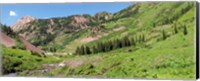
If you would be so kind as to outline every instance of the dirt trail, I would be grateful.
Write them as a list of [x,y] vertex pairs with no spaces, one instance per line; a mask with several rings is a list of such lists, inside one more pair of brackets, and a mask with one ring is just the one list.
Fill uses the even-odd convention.
[[80,65],[88,63],[88,64],[97,65],[95,64],[99,62],[103,59],[101,57],[97,57],[93,58],[91,57],[86,58],[72,59],[66,60],[60,63],[59,66],[68,66],[72,68],[74,68],[80,66]]
[[114,28],[113,31],[119,31],[125,29],[125,27],[123,26],[119,26],[121,27]]

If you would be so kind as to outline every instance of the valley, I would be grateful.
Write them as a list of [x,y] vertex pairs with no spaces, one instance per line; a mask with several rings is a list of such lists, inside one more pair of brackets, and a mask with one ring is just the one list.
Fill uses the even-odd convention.
[[[5,39],[1,39],[1,43],[3,56],[3,74],[7,75],[10,73],[15,73],[10,76],[47,77],[53,77],[94,78],[114,78],[159,79],[196,79],[196,65],[195,53],[196,49],[195,45],[196,39],[196,22],[196,2],[138,2],[114,14],[107,12],[100,12],[92,16],[87,14],[78,15],[74,15],[66,17],[62,17],[45,19],[38,19],[27,15],[10,27],[5,27],[1,24],[2,34]],[[11,43],[6,43],[8,39]]]

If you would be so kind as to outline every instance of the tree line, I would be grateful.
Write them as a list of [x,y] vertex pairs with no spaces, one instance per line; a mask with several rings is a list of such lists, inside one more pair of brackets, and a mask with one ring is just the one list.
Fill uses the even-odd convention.
[[138,43],[142,43],[145,42],[145,37],[143,33],[142,35],[138,35],[140,36],[133,38],[135,37],[130,38],[129,36],[122,37],[121,39],[117,39],[111,40],[104,42],[99,42],[95,45],[90,47],[91,46],[83,45],[81,46],[76,48],[76,54],[81,55],[95,54],[98,53],[102,52],[106,52],[117,49],[130,46],[134,46]]
[[11,27],[4,25],[0,24],[0,26],[1,32],[2,32],[11,37],[15,37],[16,35],[16,34],[11,28]]

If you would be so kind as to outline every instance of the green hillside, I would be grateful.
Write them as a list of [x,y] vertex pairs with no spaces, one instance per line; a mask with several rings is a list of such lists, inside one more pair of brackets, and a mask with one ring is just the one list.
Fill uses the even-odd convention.
[[[196,6],[195,2],[138,2],[118,12],[113,14],[105,12],[98,13],[94,16],[86,15],[78,15],[79,19],[83,17],[90,21],[79,23],[74,23],[76,15],[65,18],[58,18],[42,20],[38,20],[31,22],[31,27],[17,32],[18,34],[28,32],[35,32],[33,37],[28,40],[37,46],[41,46],[45,51],[49,52],[54,53],[54,56],[42,57],[33,56],[36,60],[34,62],[38,68],[28,69],[24,71],[19,72],[17,76],[40,76],[63,77],[84,77],[107,78],[133,78],[164,79],[196,79],[196,74],[195,47],[195,20]],[[38,70],[47,69],[46,67],[39,67],[44,64],[60,64],[62,65],[44,72],[38,72]],[[56,53],[62,53],[73,54],[68,56],[56,56]],[[49,61],[42,62],[38,62],[37,63],[37,59],[47,60]],[[52,28],[52,32],[47,33],[45,29],[50,29],[48,28]],[[53,20],[55,24],[48,23]],[[37,38],[39,34],[42,38]],[[54,58],[60,58],[57,60]],[[53,47],[54,51],[51,50]],[[47,25],[52,24],[49,26]]]

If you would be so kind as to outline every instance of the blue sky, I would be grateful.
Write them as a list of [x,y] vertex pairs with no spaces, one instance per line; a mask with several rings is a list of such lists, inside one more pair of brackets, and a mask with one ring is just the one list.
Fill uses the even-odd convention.
[[112,13],[118,12],[119,11],[129,6],[134,3],[66,3],[64,4],[2,4],[0,5],[1,11],[0,18],[1,16],[1,23],[10,26],[13,24],[22,17],[25,16],[32,16],[36,18],[43,18],[60,17],[65,17],[70,15],[81,14],[88,14],[93,15],[99,12],[106,11]]

